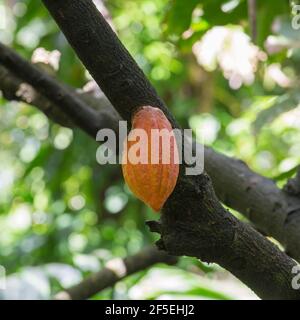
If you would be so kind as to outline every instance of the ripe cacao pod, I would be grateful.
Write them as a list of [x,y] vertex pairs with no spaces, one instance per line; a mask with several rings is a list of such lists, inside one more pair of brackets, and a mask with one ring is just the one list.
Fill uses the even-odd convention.
[[[172,126],[162,111],[157,108],[149,106],[143,106],[135,113],[132,119],[132,129],[128,136],[124,146],[122,168],[125,181],[131,190],[138,198],[151,207],[154,211],[158,212],[162,207],[174,189],[176,184],[179,172],[178,151],[175,136],[172,130]],[[148,151],[145,156],[146,162],[142,161],[133,164],[128,156],[131,147],[135,145],[137,141],[133,141],[132,133],[135,131],[133,129],[143,129],[147,136],[146,145],[139,149],[138,156],[142,156],[141,152]],[[155,140],[151,134],[152,129],[161,130],[166,129],[169,135],[168,143],[168,147],[164,149],[166,143],[160,138]],[[157,154],[153,155],[157,160],[151,163],[151,150],[152,146],[157,148]],[[162,161],[165,152],[169,153],[169,161]],[[145,140],[140,142],[143,144]]]

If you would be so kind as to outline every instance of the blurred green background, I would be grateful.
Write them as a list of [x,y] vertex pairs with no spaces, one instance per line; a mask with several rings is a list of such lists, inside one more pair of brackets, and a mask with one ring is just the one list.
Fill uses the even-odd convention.
[[[257,23],[255,40],[245,0],[105,0],[94,0],[100,10],[104,10],[122,41],[149,78],[183,127],[200,128],[206,144],[223,153],[242,159],[254,170],[263,175],[275,179],[280,186],[294,174],[300,161],[300,115],[298,87],[300,67],[300,32],[292,28],[292,1],[257,0]],[[9,102],[0,96],[0,263],[7,271],[7,290],[0,290],[0,299],[21,298],[47,299],[64,287],[70,286],[89,274],[98,270],[110,259],[136,253],[145,246],[154,242],[156,238],[145,226],[145,220],[156,219],[157,215],[133,196],[124,184],[119,165],[99,166],[96,161],[97,144],[79,130],[66,128],[52,122],[42,113],[26,103]],[[161,299],[165,298],[232,299],[256,298],[254,294],[226,271],[215,265],[209,266],[191,258],[181,258],[176,266],[159,265],[129,277],[112,288],[100,292],[94,299]],[[91,79],[39,0],[0,0],[0,40],[28,59],[38,47],[51,51],[57,49],[61,54],[57,78],[77,88],[82,87]]]

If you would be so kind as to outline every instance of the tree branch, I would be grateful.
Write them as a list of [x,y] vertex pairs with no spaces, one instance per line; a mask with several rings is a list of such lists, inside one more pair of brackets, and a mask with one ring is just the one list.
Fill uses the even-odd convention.
[[[7,100],[21,101],[36,107],[41,111],[51,120],[63,126],[71,128],[76,127],[73,116],[68,115],[65,111],[64,101],[61,102],[59,107],[51,100],[44,96],[33,87],[27,83],[26,79],[22,80],[6,68],[0,65],[0,89]],[[104,95],[100,97],[95,97],[91,94],[83,91],[79,91],[60,83],[55,79],[55,85],[59,91],[68,90],[69,93],[81,100],[81,104],[78,107],[75,102],[74,109],[84,107],[80,112],[87,113],[90,109],[95,113],[95,117],[91,123],[95,125],[99,128],[109,128],[118,133],[118,122],[120,118]],[[33,65],[23,59],[22,63],[27,66],[27,68],[33,71]],[[39,70],[41,77],[47,78],[51,77],[43,71]],[[7,55],[11,53],[9,49],[5,47],[2,48],[7,52]],[[84,130],[88,133],[90,131]]]
[[[224,209],[216,198],[209,178],[205,173],[199,176],[185,176],[183,164],[177,185],[164,207],[160,223],[161,237],[158,245],[172,255],[188,255],[197,257],[209,262],[216,262],[228,269],[250,287],[262,298],[275,298],[300,299],[300,292],[292,289],[291,284],[293,276],[291,272],[296,263],[267,240],[255,231],[237,220]],[[132,114],[139,106],[148,105],[159,107],[167,116],[174,128],[178,126],[172,115],[156,93],[154,89],[103,18],[97,11],[92,1],[80,0],[75,2],[70,0],[42,0],[66,36],[68,40],[82,61],[121,116],[126,120],[130,121]],[[12,69],[11,59],[7,57],[1,61]],[[52,93],[44,92],[50,97]],[[85,118],[82,124],[86,125]]]
[[27,61],[21,58],[13,51],[0,43],[0,49],[1,59],[3,66],[10,70],[19,78],[26,82],[27,82],[39,92],[41,96],[45,97],[57,106],[63,105],[65,113],[70,116],[70,117],[75,124],[92,136],[95,137],[98,130],[97,115],[96,111],[88,107],[78,96],[73,94],[69,89],[58,84],[53,77],[40,70],[37,66],[27,63]]
[[[288,253],[295,259],[300,261],[300,199],[290,192],[284,192],[279,189],[273,181],[257,174],[250,170],[248,166],[240,160],[231,158],[216,152],[213,149],[206,147],[204,155],[205,159],[205,168],[212,180],[217,196],[222,202],[246,216],[256,227],[264,233],[277,239],[285,248]],[[22,80],[15,76],[7,69],[0,65],[0,88],[8,100],[20,100],[34,105],[55,121],[62,125],[72,127],[74,126],[73,120],[73,114],[66,114],[66,108],[61,100],[59,107],[28,85],[32,89],[30,101],[28,101],[28,96],[24,90],[19,90],[24,81],[28,82],[27,77]],[[106,98],[102,99],[96,98],[88,94],[81,94],[77,96],[86,104],[85,109],[89,109],[89,105],[94,109],[98,108],[97,113],[97,124],[99,129],[104,128],[109,128],[118,131],[118,122],[121,118],[114,110],[111,104]],[[32,65],[23,59],[22,65],[27,65],[27,70],[31,70]],[[11,51],[2,46],[2,51],[11,56]],[[58,91],[65,86],[57,82]],[[69,88],[74,96],[78,93],[73,89]],[[74,104],[75,109],[81,107]],[[96,120],[91,119],[91,124]],[[86,133],[90,131],[85,129]],[[295,186],[294,182],[291,183]]]
[[126,259],[115,259],[109,262],[104,269],[91,275],[78,284],[70,288],[58,293],[54,298],[58,300],[84,300],[109,287],[114,286],[119,281],[130,275],[139,271],[144,270],[158,263],[164,263],[172,265],[176,263],[177,259],[153,247],[148,247],[136,254],[125,258]]
[[67,115],[46,98],[37,92],[34,88],[29,85],[25,83],[20,79],[13,75],[9,70],[2,66],[0,66],[0,88],[3,93],[4,97],[9,100],[21,101],[35,106],[52,120],[63,126],[68,127],[74,127],[73,123]]
[[238,211],[248,218],[254,225],[266,235],[271,236],[277,240],[284,246],[287,253],[300,262],[300,199],[279,189],[276,185],[274,181],[259,175],[254,172],[243,162],[237,159],[231,158],[216,152],[209,148],[205,148],[205,168],[208,172],[212,180],[216,192],[219,199],[228,206]]

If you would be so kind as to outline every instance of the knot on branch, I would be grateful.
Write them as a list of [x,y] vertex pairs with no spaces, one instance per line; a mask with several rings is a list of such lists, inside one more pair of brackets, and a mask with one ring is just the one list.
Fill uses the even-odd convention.
[[[147,224],[152,232],[159,233],[161,237],[156,243],[158,249],[166,251],[171,255],[180,256],[182,255],[196,257],[207,262],[215,262],[217,257],[221,257],[234,240],[234,237],[231,219],[224,215],[224,210],[217,202],[212,200],[213,193],[210,181],[205,174],[198,176],[185,176],[181,175],[174,191],[166,203],[159,221],[148,221]],[[219,214],[215,215],[216,210]]]

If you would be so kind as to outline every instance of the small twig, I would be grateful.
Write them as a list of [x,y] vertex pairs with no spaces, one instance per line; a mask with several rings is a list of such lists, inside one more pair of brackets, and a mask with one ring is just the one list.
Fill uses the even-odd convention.
[[119,281],[132,274],[145,269],[157,263],[164,263],[172,265],[177,262],[177,258],[166,254],[165,252],[159,251],[153,247],[148,247],[136,254],[125,258],[126,259],[115,259],[108,262],[105,268],[98,272],[91,275],[78,284],[57,294],[53,299],[60,300],[84,300],[89,298],[101,291],[116,284]]

